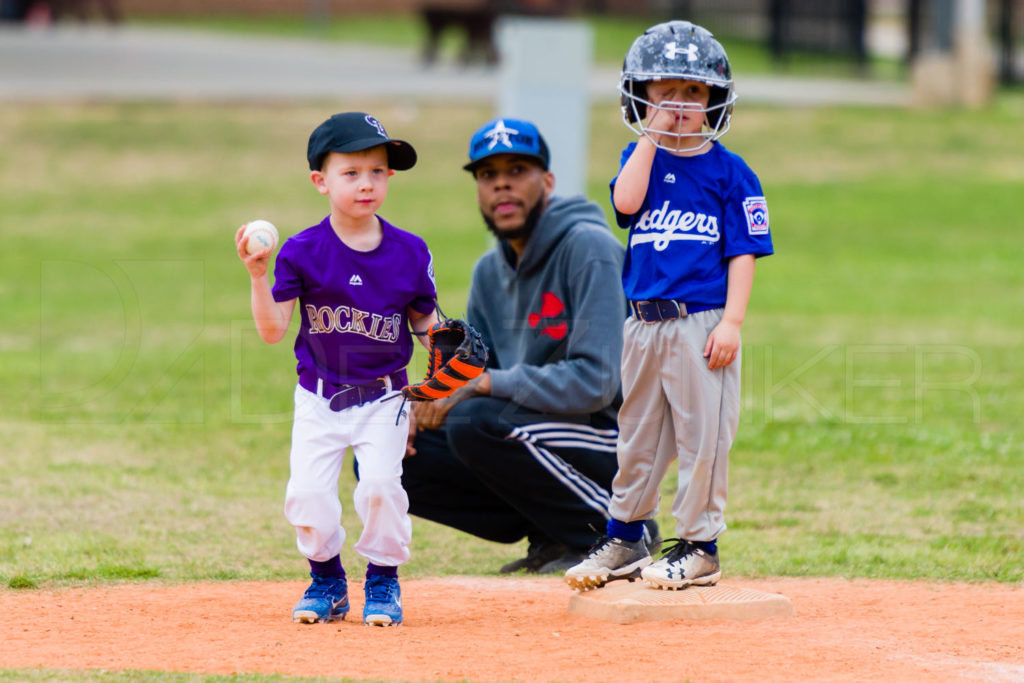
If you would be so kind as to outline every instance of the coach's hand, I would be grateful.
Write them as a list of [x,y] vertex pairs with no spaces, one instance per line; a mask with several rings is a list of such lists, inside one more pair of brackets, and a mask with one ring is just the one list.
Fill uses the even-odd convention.
[[453,407],[462,401],[472,397],[491,395],[491,379],[489,373],[485,372],[457,390],[448,398],[431,401],[419,401],[412,404],[413,414],[417,429],[437,429],[444,425],[448,413]]

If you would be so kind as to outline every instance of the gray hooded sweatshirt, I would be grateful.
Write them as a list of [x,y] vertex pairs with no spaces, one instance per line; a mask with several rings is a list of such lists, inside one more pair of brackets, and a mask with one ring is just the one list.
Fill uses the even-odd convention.
[[559,414],[598,414],[614,421],[621,398],[620,373],[623,322],[627,311],[621,281],[624,247],[614,238],[598,205],[580,196],[566,198],[552,197],[530,237],[517,267],[514,252],[504,239],[478,261],[474,269],[467,313],[468,321],[479,330],[490,351],[489,369],[493,396],[509,400],[531,411]]

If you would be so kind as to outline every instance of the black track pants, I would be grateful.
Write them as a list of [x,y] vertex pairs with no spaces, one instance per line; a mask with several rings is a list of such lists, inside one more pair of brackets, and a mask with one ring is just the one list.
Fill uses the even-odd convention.
[[402,482],[410,500],[410,513],[492,541],[511,543],[528,536],[532,539],[546,537],[576,549],[587,549],[605,530],[611,483],[617,468],[615,453],[617,430],[615,424],[590,425],[590,415],[544,415],[530,412],[508,401],[485,396],[462,401],[451,410],[443,429],[421,431],[414,442],[417,454],[404,460]]

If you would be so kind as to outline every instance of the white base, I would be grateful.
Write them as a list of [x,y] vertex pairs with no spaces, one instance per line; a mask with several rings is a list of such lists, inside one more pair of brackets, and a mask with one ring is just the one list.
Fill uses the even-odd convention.
[[616,581],[600,589],[577,593],[569,599],[568,613],[595,618],[614,623],[625,624],[672,619],[699,620],[723,619],[744,620],[794,615],[795,611],[789,599],[782,595],[763,592],[734,586],[718,584],[714,586],[692,586],[683,590],[671,591],[653,589],[640,582],[624,582]]

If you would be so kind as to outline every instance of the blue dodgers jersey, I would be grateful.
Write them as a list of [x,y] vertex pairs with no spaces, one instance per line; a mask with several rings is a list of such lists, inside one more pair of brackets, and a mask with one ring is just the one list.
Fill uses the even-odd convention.
[[[752,254],[758,257],[773,253],[766,202],[758,178],[741,158],[716,142],[710,152],[692,157],[679,157],[659,148],[655,154],[646,198],[638,212],[630,216],[615,212],[618,226],[630,229],[622,279],[626,297],[633,300],[674,299],[693,305],[724,306],[727,293],[728,260],[736,255]],[[635,141],[624,149],[620,163],[620,172],[636,146]],[[613,190],[618,176],[610,184]]]

